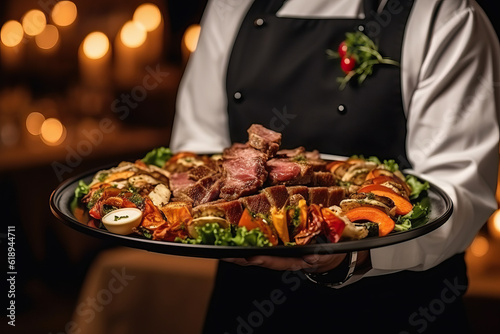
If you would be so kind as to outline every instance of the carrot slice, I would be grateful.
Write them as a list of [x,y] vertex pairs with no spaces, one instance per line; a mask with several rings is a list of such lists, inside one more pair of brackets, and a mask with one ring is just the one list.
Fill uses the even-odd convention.
[[394,203],[396,207],[396,214],[401,215],[405,215],[413,210],[413,205],[407,200],[389,188],[379,184],[373,184],[362,187],[358,191],[358,193],[372,193],[376,195],[390,198]]
[[388,234],[393,230],[395,226],[395,222],[386,213],[379,209],[372,207],[358,207],[348,211],[345,215],[348,219],[352,222],[360,220],[365,220],[373,222],[379,224],[379,236],[384,236]]

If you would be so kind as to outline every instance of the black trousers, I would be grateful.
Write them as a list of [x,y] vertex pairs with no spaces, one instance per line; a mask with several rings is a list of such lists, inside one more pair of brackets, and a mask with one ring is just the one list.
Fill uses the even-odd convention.
[[470,333],[462,298],[468,286],[464,254],[458,254],[434,268],[423,272],[406,271],[377,277],[365,278],[354,284],[338,289],[328,288],[309,282],[302,272],[279,272],[257,267],[243,267],[224,262],[220,262],[215,286],[205,324],[204,334],[301,333],[428,333]]

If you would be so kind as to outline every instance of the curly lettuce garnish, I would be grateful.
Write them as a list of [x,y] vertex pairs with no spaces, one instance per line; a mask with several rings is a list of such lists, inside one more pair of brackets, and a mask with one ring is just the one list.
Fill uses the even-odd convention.
[[411,200],[415,200],[419,198],[422,193],[426,191],[430,188],[430,186],[429,182],[423,182],[425,183],[420,182],[418,178],[412,175],[407,175],[406,177],[406,181],[409,186],[410,186],[411,190],[410,198]]
[[168,148],[163,147],[159,147],[152,150],[146,154],[142,161],[147,164],[151,165],[155,165],[159,167],[163,167],[168,160],[173,156],[172,151]]
[[174,241],[190,244],[218,245],[227,246],[250,246],[263,247],[272,246],[268,239],[260,229],[256,228],[249,231],[244,227],[238,227],[234,226],[226,228],[222,228],[218,223],[210,223],[202,226],[196,227],[196,230],[198,234],[198,238],[188,238],[184,239],[178,238]]

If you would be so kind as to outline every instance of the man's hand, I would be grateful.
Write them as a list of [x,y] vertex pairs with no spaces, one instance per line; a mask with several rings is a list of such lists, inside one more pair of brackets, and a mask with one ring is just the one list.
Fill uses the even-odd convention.
[[[248,258],[226,258],[221,260],[244,266],[251,266],[251,265],[264,267],[270,269],[284,271],[289,270],[293,271],[302,270],[318,273],[325,272],[334,269],[343,261],[347,254],[343,253],[341,254],[328,254],[320,255],[318,254],[306,255],[302,257],[292,258],[268,256],[256,256]],[[358,254],[358,263],[357,267],[362,265],[369,260],[369,251],[360,251]]]

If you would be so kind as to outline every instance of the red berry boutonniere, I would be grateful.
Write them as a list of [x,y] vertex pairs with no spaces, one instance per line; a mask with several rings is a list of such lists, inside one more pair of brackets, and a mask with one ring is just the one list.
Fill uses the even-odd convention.
[[357,77],[358,84],[362,84],[367,77],[373,73],[373,67],[378,64],[383,64],[399,66],[399,63],[389,58],[383,57],[378,51],[378,47],[368,36],[359,31],[354,33],[346,33],[346,39],[341,43],[336,51],[329,49],[326,50],[327,57],[330,59],[340,59],[340,67],[346,75],[337,79],[340,84],[340,90],[344,89],[349,81],[354,77]]

